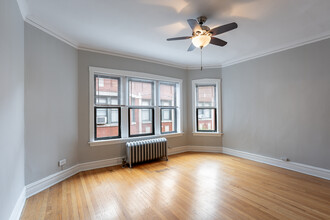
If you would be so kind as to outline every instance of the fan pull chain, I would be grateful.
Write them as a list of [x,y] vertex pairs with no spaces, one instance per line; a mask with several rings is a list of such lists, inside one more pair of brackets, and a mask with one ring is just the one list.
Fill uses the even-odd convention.
[[201,49],[201,72],[203,70],[202,61],[202,46]]

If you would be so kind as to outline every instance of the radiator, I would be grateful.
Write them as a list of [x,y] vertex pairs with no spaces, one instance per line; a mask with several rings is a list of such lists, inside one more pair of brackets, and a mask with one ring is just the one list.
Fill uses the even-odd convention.
[[156,159],[165,157],[167,161],[168,160],[168,156],[167,139],[165,138],[154,138],[156,139],[152,139],[137,141],[128,142],[126,143],[127,155],[127,164],[128,162],[130,168],[132,168],[132,164]]

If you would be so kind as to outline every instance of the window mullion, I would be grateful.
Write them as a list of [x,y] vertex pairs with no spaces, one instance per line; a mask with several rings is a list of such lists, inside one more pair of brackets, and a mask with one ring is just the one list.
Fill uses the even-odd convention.
[[183,105],[181,96],[183,95],[182,92],[182,83],[178,83],[176,87],[176,102],[175,104],[177,108],[176,113],[177,116],[176,121],[177,119],[176,124],[177,132],[182,132],[183,128],[182,127],[183,118],[181,118],[181,108],[183,108],[182,105]]
[[159,108],[160,102],[160,85],[159,81],[156,81],[155,84],[154,95],[155,93],[155,105],[154,109],[155,109],[154,119],[155,125],[155,134],[158,135],[161,133],[160,130],[161,123],[160,120],[161,120],[160,113],[160,106]]
[[128,117],[128,108],[129,107],[125,106],[121,108],[122,112],[121,117],[122,118],[121,123],[122,136],[123,138],[127,138],[128,136],[128,128],[129,124]]
[[129,124],[128,117],[128,84],[127,77],[122,77],[121,88],[122,95],[121,98],[121,104],[124,106],[120,109],[122,110],[121,119],[121,126],[122,136],[123,138],[127,138],[128,136],[128,128]]

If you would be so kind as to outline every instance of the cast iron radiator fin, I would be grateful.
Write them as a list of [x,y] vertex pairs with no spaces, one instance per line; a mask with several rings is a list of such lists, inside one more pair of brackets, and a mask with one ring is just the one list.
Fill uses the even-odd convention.
[[167,139],[165,138],[157,138],[153,139],[149,139],[145,140],[128,142],[126,143],[127,157],[127,163],[129,164],[130,168],[132,168],[132,164],[147,161],[165,157],[167,161],[168,159],[168,154]]

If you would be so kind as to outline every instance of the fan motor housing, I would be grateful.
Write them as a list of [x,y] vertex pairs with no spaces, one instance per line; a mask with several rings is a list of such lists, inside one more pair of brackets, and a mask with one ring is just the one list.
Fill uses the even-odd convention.
[[198,23],[201,25],[205,23],[207,19],[207,17],[205,16],[201,16],[197,18]]
[[202,31],[199,30],[195,32],[193,32],[193,36],[199,35],[202,34],[206,34],[209,30],[210,32],[210,28],[207,26],[201,26]]

